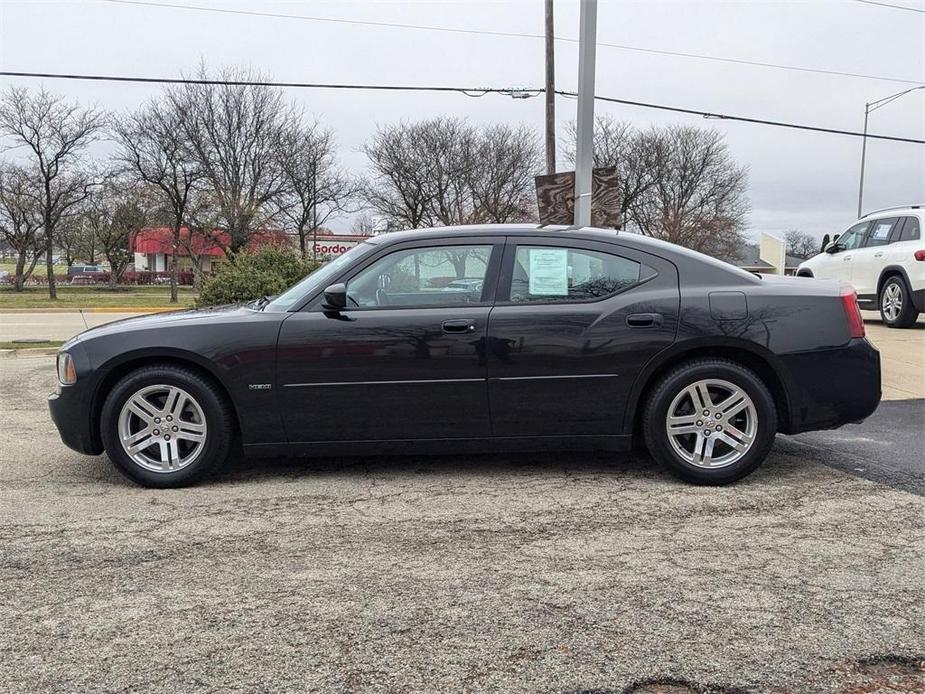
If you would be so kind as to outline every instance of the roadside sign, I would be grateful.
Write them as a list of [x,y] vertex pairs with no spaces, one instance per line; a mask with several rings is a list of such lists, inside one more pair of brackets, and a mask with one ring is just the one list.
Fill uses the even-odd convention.
[[[544,225],[561,225],[572,226],[574,218],[575,171],[536,176],[535,180],[540,223]],[[616,167],[593,169],[592,177],[591,224],[596,227],[607,228],[622,228],[621,209],[621,197]]]

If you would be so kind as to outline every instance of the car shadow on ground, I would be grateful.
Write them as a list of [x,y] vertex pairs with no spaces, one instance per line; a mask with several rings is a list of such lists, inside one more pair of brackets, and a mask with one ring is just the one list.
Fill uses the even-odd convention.
[[[242,455],[234,456],[220,473],[208,480],[207,484],[219,485],[229,483],[294,480],[323,475],[335,475],[342,478],[365,477],[371,474],[393,476],[454,476],[507,477],[519,475],[572,475],[585,477],[606,476],[616,481],[649,482],[684,487],[691,486],[672,476],[644,452],[591,452],[568,452],[401,456],[393,455],[311,458],[247,458]],[[740,487],[755,483],[766,484],[770,478],[783,483],[800,474],[801,460],[785,452],[770,457],[756,472],[731,486]]]

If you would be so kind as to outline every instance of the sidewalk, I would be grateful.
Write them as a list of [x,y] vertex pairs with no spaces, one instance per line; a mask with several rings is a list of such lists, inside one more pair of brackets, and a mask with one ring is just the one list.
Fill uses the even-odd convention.
[[112,312],[99,309],[85,309],[77,311],[69,311],[39,312],[26,310],[6,311],[0,312],[0,342],[24,339],[66,340],[87,329],[114,321],[141,315],[147,312],[134,310],[129,311]]

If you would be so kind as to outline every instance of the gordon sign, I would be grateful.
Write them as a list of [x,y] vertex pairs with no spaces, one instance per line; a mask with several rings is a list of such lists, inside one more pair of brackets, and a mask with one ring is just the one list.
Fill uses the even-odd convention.
[[362,236],[353,235],[349,236],[324,236],[319,238],[313,243],[312,250],[315,255],[324,256],[336,257],[346,252],[368,238],[367,236]]

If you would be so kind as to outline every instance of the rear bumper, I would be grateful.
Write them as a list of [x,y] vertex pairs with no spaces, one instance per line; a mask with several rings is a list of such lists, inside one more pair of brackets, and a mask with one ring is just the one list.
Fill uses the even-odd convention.
[[790,399],[790,422],[782,422],[781,428],[784,433],[793,434],[811,430],[828,429],[863,420],[875,411],[881,399],[880,352],[865,338],[855,338],[844,347],[782,356],[781,360],[788,371]]

